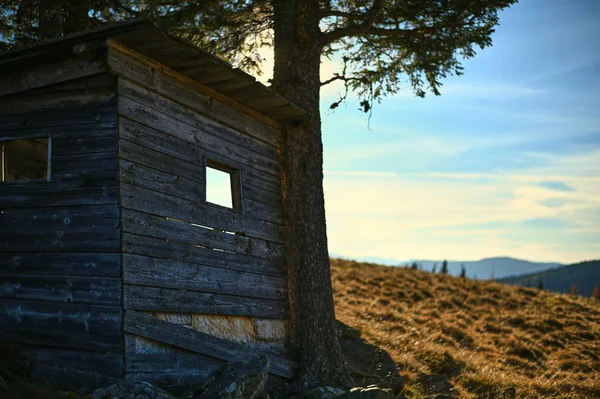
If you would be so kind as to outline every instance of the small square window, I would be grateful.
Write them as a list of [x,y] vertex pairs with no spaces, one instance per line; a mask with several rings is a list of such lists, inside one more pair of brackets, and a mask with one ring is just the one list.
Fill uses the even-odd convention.
[[206,201],[218,205],[232,209],[242,210],[242,201],[240,175],[239,170],[224,164],[212,160],[206,159]]
[[49,162],[50,158],[50,138],[32,138],[15,140],[0,142],[1,160],[1,182],[22,181],[40,179],[44,179],[49,180],[50,172],[50,166]]

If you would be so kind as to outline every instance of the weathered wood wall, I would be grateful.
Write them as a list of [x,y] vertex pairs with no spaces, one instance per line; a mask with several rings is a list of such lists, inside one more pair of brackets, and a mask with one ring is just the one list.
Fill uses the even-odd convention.
[[[220,101],[218,97],[196,83],[141,55],[119,46],[110,46],[108,60],[110,67],[118,74],[119,156],[120,199],[122,208],[124,303],[125,312],[132,315],[154,314],[154,320],[169,320],[168,314],[180,314],[179,319],[216,315],[256,320],[273,319],[285,320],[288,316],[287,287],[284,264],[281,190],[278,163],[279,130]],[[128,378],[177,383],[187,375],[195,378],[216,368],[215,356],[203,346],[194,351],[209,356],[212,362],[201,356],[194,360],[193,350],[181,343],[165,341],[163,335],[144,335],[144,330],[126,322],[125,329],[128,334],[126,349],[126,366]],[[241,209],[230,209],[206,202],[205,167],[208,159],[238,169],[241,176]],[[171,347],[156,345],[156,354],[140,350],[144,343],[139,336]],[[167,354],[179,366],[163,368]],[[175,321],[162,323],[181,329]],[[275,353],[273,362],[285,360]],[[216,356],[223,361],[231,358]],[[273,374],[283,375],[274,368]],[[205,367],[195,368],[201,362]]]
[[0,341],[27,344],[29,353],[35,358],[34,371],[39,375],[62,378],[58,382],[89,382],[97,385],[112,381],[123,374],[122,301],[120,238],[120,209],[118,204],[117,155],[117,112],[116,77],[102,72],[101,62],[73,58],[70,62],[80,66],[75,71],[65,70],[48,74],[49,69],[44,66],[41,76],[36,66],[32,71],[24,70],[2,78],[5,89],[0,97],[0,141],[34,137],[48,137],[51,145],[51,180],[19,181],[0,184]]

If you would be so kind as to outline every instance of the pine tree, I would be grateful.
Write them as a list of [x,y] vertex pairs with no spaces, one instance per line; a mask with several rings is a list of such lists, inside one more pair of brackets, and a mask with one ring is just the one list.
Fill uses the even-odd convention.
[[415,262],[413,262],[411,266],[411,269],[416,270],[418,270],[418,264]]
[[467,275],[466,274],[466,269],[464,265],[465,264],[461,264],[461,267],[460,278],[465,279],[466,279]]
[[442,266],[440,270],[440,274],[448,274],[448,263],[445,259],[442,263]]
[[538,281],[537,288],[540,290],[544,290],[544,286],[542,278],[540,277]]
[[[288,292],[291,309],[289,343],[303,378],[328,385],[349,386],[351,382],[337,340],[327,245],[323,188],[323,166],[319,95],[321,86],[340,80],[347,89],[342,98],[331,105],[332,110],[346,100],[348,92],[357,92],[359,109],[370,113],[374,104],[388,95],[395,95],[405,82],[409,82],[415,95],[423,98],[427,90],[439,96],[442,79],[453,74],[462,75],[462,60],[474,57],[477,49],[492,46],[491,34],[498,23],[498,12],[518,0],[389,1],[377,0],[205,0],[201,1],[165,0],[90,0],[88,14],[94,24],[115,21],[127,16],[150,15],[168,31],[183,37],[250,72],[256,72],[261,63],[257,51],[264,44],[274,47],[274,65],[272,89],[310,113],[301,123],[284,127],[281,156],[286,264],[290,283]],[[37,32],[40,13],[35,10],[38,4],[46,5],[53,0],[26,1],[4,0],[0,6],[0,40],[9,46],[35,39],[38,33],[54,36],[56,32]],[[321,57],[336,55],[344,62],[342,68],[331,76],[320,77]],[[67,33],[64,23],[71,11],[65,10],[64,4],[76,4],[78,0],[64,0],[56,9],[61,15],[50,13],[60,24],[60,33]],[[19,14],[23,23],[15,22]],[[80,7],[75,14],[82,16]]]

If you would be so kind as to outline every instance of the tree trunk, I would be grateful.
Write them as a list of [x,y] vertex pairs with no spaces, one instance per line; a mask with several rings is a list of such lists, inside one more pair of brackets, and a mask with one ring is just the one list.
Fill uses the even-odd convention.
[[319,109],[321,34],[319,29],[318,0],[274,0],[275,28],[275,62],[273,84],[274,89],[291,101],[309,111],[311,116],[298,126],[287,126],[284,132],[284,143],[281,152],[285,242],[291,312],[290,346],[300,367],[300,377],[318,384],[348,387],[352,385],[337,337],[327,242],[323,186],[323,152]]

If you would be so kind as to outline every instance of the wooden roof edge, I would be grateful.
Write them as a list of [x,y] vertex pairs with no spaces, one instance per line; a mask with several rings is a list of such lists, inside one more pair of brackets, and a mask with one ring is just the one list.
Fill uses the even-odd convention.
[[[303,120],[309,113],[278,94],[249,74],[205,50],[184,39],[165,32],[147,17],[140,17],[84,31],[63,36],[59,38],[39,42],[29,46],[13,49],[0,53],[0,66],[18,60],[24,60],[51,52],[55,49],[63,49],[68,46],[72,46],[84,42],[105,38],[111,38],[120,34],[137,31],[152,30],[165,36],[190,49],[190,54],[194,54],[204,59],[208,59],[213,63],[236,74],[241,78],[248,81],[253,86],[261,86],[273,96],[285,101],[298,117],[291,122],[289,118],[280,120],[272,118],[281,123],[288,123]],[[225,96],[238,101],[233,94],[221,93]],[[267,113],[256,110],[254,111],[271,118]],[[143,54],[139,49],[133,48]],[[121,42],[127,46],[126,42]],[[146,55],[151,58],[150,54]],[[218,92],[217,88],[213,89]]]

